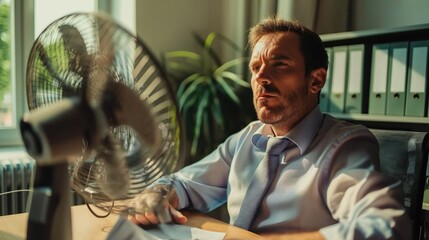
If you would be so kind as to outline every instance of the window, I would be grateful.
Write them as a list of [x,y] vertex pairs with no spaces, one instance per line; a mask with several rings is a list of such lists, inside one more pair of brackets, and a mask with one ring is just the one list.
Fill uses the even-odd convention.
[[30,1],[0,0],[0,149],[13,146],[22,146],[21,136],[19,130],[19,121],[27,110],[26,103],[25,79],[26,67],[29,53],[36,37],[53,21],[65,15],[75,12],[90,12],[99,9],[109,13],[122,25],[132,31],[135,31],[135,0],[122,1],[108,0],[44,0]]
[[[25,47],[23,43],[24,35],[18,34],[20,32],[24,32],[23,26],[24,22],[21,17],[23,13],[22,1],[4,0],[0,0],[0,9],[1,13],[0,28],[0,112],[0,146],[11,145],[16,145],[20,143],[20,138],[18,130],[19,116],[22,114],[25,104],[23,81],[18,81],[24,77],[24,67],[23,63]],[[30,14],[28,17],[31,18]]]
[[11,18],[11,11],[10,0],[0,0],[0,127],[4,128],[12,126],[13,118],[12,109],[11,70],[11,30],[10,26]]
[[[25,76],[27,59],[33,43],[35,39],[48,24],[60,17],[73,12],[82,11],[88,12],[96,10],[97,0],[49,0],[27,1],[0,0],[0,147],[22,145],[19,129],[19,122],[27,108],[26,107]],[[45,9],[55,9],[55,11],[49,10]]]

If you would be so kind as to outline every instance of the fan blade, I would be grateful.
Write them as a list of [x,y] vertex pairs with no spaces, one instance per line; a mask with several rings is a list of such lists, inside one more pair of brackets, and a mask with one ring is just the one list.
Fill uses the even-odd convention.
[[[52,78],[58,82],[62,86],[63,90],[63,97],[67,97],[76,96],[78,95],[78,89],[76,86],[72,86],[66,81],[64,80],[68,79],[68,78],[64,76],[60,76],[59,74],[54,68],[51,63],[51,61],[43,45],[40,41],[36,40],[34,44],[34,51],[38,50],[38,55],[41,62],[43,66],[48,72]],[[27,77],[32,81],[34,72],[31,72],[39,69],[31,69],[32,71],[27,71],[29,72]]]
[[136,132],[144,143],[148,145],[147,148],[154,152],[159,150],[162,135],[157,123],[153,116],[153,114],[150,109],[140,98],[137,92],[119,82],[108,81],[104,92],[103,93],[103,100],[102,107],[109,123],[110,126],[128,125]]
[[107,135],[97,152],[95,159],[98,163],[103,164],[104,169],[98,178],[98,183],[100,190],[110,198],[114,200],[126,198],[130,185],[127,162],[125,158],[125,154],[121,147],[115,140],[112,135]]
[[[96,51],[90,55],[85,52],[79,50],[80,54],[87,54],[80,57],[85,61],[81,63],[91,67],[81,73],[85,80],[82,91],[83,97],[96,104],[101,100],[101,94],[104,90],[106,82],[110,80],[117,81],[123,81],[122,77],[115,72],[115,66],[113,63],[116,52],[115,48],[116,41],[114,35],[116,29],[113,22],[107,21],[100,14],[99,18],[95,18],[92,24],[94,42]],[[85,43],[80,38],[80,33],[75,29],[71,28],[66,31],[70,31],[69,35],[75,36],[77,48],[80,49]],[[104,49],[109,49],[109,51],[101,51]]]
[[[117,54],[116,47],[117,41],[114,35],[116,29],[113,22],[108,21],[100,16],[100,19],[97,18],[97,26],[98,32],[97,30],[98,47],[100,51],[97,53],[97,57],[95,58],[96,62],[96,66],[99,68],[106,68],[104,69],[112,68],[113,64],[112,65],[116,52]],[[110,51],[102,51],[108,49]]]
[[58,27],[63,39],[64,44],[68,52],[69,56],[69,69],[74,72],[78,73],[82,76],[86,76],[88,73],[91,66],[90,63],[93,62],[92,56],[88,55],[88,54],[85,42],[79,31],[76,27],[66,24],[65,24]]

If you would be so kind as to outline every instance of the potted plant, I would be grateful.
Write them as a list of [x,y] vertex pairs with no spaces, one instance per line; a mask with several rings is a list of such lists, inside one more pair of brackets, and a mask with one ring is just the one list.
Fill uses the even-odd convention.
[[243,79],[242,74],[239,73],[243,68],[247,70],[248,57],[242,57],[234,58],[223,62],[214,48],[214,42],[224,43],[238,53],[242,53],[239,47],[226,37],[216,33],[210,32],[205,39],[194,33],[194,38],[201,47],[201,53],[189,51],[173,51],[164,53],[162,57],[166,73],[175,86],[177,95],[180,112],[186,130],[186,134],[191,144],[189,150],[191,161],[197,160],[210,152],[229,135],[237,131],[250,121],[253,117],[248,108],[242,106],[242,99],[251,96],[249,82]]

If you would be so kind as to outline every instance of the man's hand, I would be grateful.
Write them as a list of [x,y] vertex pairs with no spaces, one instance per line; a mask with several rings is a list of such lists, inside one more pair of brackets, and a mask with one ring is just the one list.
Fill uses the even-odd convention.
[[168,185],[157,185],[147,189],[140,194],[135,197],[130,204],[130,208],[134,209],[134,214],[130,214],[127,219],[136,224],[147,225],[151,225],[163,223],[167,223],[172,221],[176,223],[182,224],[187,222],[187,218],[179,211],[175,209],[178,207],[178,197],[176,193],[172,187]]
[[[148,212],[144,213],[137,213],[134,215],[130,215],[128,216],[128,220],[136,224],[141,225],[153,225],[157,224],[162,223],[159,219],[159,217],[153,212]],[[187,217],[185,216],[179,211],[175,209],[170,205],[169,206],[169,213],[173,222],[180,224],[183,224],[187,222]]]

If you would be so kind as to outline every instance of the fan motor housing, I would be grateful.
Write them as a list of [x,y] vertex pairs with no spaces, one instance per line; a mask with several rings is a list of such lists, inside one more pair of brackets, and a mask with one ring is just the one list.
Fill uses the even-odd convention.
[[79,157],[83,155],[96,145],[99,140],[98,134],[99,130],[95,127],[100,125],[95,123],[97,118],[91,108],[80,103],[79,99],[73,98],[69,98],[57,102],[46,107],[39,108],[25,115],[20,124],[22,137],[26,148],[29,154],[38,161],[38,164],[43,165],[54,164],[67,158]]

